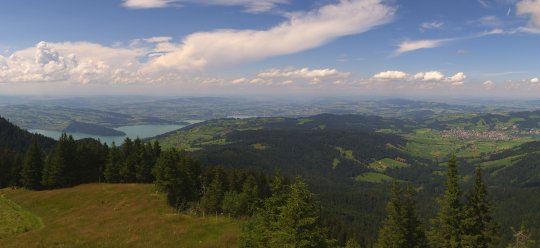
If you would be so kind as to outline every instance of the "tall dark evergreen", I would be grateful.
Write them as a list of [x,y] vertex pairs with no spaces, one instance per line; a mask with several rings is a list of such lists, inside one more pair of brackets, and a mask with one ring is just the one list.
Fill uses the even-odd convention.
[[162,152],[160,157],[158,159],[154,168],[155,182],[156,187],[158,190],[167,194],[167,199],[169,204],[179,210],[185,209],[189,203],[198,200],[200,193],[200,170],[196,169],[199,166],[197,162],[189,158],[185,158],[184,155],[174,150]]
[[462,241],[463,231],[463,207],[461,201],[460,202],[462,193],[460,186],[460,182],[458,172],[458,165],[456,156],[452,155],[448,163],[448,169],[447,174],[446,189],[443,196],[438,200],[439,206],[439,210],[436,217],[432,221],[433,227],[429,234],[430,243],[432,247],[451,248],[458,248],[463,247]]
[[377,242],[376,247],[383,248],[394,248],[405,247],[406,241],[404,222],[402,211],[403,206],[402,205],[402,190],[398,186],[395,181],[392,186],[391,194],[390,198],[386,207],[386,213],[387,215],[379,232],[378,238]]
[[72,136],[64,133],[60,138],[48,163],[47,162],[43,173],[42,184],[48,188],[55,188],[71,186],[77,183],[75,180],[77,172],[75,165],[76,165],[76,144]]
[[130,138],[126,138],[121,148],[123,155],[123,161],[120,165],[119,170],[120,182],[125,183],[131,183],[136,181],[135,174],[135,168],[138,161],[138,156],[136,151],[134,142]]
[[40,148],[39,144],[35,138],[34,139],[27,152],[24,161],[21,171],[21,183],[23,187],[30,189],[41,189],[41,183],[43,167],[44,165],[43,154]]
[[267,247],[271,248],[284,247],[331,247],[334,242],[328,238],[325,229],[321,227],[320,218],[320,208],[312,193],[308,189],[306,183],[299,179],[293,184],[289,186],[285,186],[280,178],[277,178],[272,185],[273,192],[272,196],[265,201],[262,208],[257,211],[252,219],[245,224],[244,231],[240,239],[240,247]]
[[120,149],[120,147],[119,149],[113,141],[111,148],[109,150],[104,170],[104,177],[106,182],[112,183],[116,183],[120,182],[121,178],[120,177],[120,168],[123,162],[123,155]]
[[379,232],[379,236],[377,242],[376,247],[385,248],[398,247],[411,248],[428,247],[427,240],[416,212],[416,204],[414,190],[409,184],[406,189],[402,191],[396,181],[393,184],[390,198],[386,208],[387,216]]
[[464,247],[481,248],[485,248],[492,247],[494,242],[496,241],[497,233],[497,224],[493,218],[493,205],[490,200],[487,188],[482,178],[482,172],[480,167],[477,167],[475,173],[475,181],[473,187],[467,195],[467,201],[464,212],[465,214],[463,222],[464,231],[463,240]]

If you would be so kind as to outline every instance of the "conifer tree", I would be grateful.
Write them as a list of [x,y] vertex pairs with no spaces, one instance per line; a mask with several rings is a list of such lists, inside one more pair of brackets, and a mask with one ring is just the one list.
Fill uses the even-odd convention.
[[120,182],[124,183],[128,183],[135,182],[135,168],[138,160],[137,155],[137,151],[136,153],[134,142],[130,138],[126,138],[123,144],[122,149],[123,159],[121,164],[119,168]]
[[402,247],[415,248],[429,247],[425,232],[422,228],[420,220],[418,218],[416,207],[415,192],[412,186],[408,185],[404,193],[403,201],[401,210],[403,218],[403,222],[405,229],[405,233],[406,244]]
[[496,239],[497,229],[497,224],[493,218],[493,208],[492,203],[489,198],[488,192],[482,178],[481,168],[477,166],[475,173],[475,181],[473,187],[467,195],[467,203],[465,209],[465,216],[463,222],[464,229],[463,244],[465,247],[480,248],[484,248],[491,247]]
[[429,235],[431,247],[452,248],[458,248],[462,247],[462,237],[463,229],[462,225],[463,221],[463,215],[462,213],[463,207],[460,200],[461,196],[460,179],[459,181],[457,158],[453,154],[448,163],[447,179],[446,184],[446,189],[443,196],[438,200],[439,206],[439,210],[436,217],[432,221],[433,227]]
[[112,183],[116,183],[120,182],[120,167],[123,161],[122,157],[122,153],[120,149],[121,148],[118,148],[114,142],[113,142],[108,154],[107,159],[107,160],[104,171],[104,177],[106,181],[107,182]]
[[22,167],[21,174],[21,183],[23,187],[30,189],[39,189],[41,186],[42,173],[44,164],[42,152],[36,139],[34,137],[33,141],[28,150]]
[[272,185],[273,195],[264,202],[263,208],[259,209],[251,221],[244,226],[244,231],[240,240],[240,247],[267,247],[271,248],[284,247],[296,247],[300,248],[309,247],[328,247],[335,243],[331,240],[327,239],[325,230],[321,227],[320,220],[320,211],[318,204],[313,195],[308,189],[306,183],[299,179],[293,184],[284,189],[283,182],[281,179],[277,178]]
[[220,175],[216,175],[213,179],[211,183],[206,189],[201,199],[200,203],[202,208],[207,212],[213,213],[216,212],[220,212],[224,195],[225,193],[224,184]]
[[60,138],[48,163],[46,163],[43,174],[47,176],[42,179],[43,185],[49,188],[54,188],[70,186],[74,183],[74,179],[77,172],[75,168],[76,159],[76,144],[72,136],[64,133]]
[[399,188],[396,181],[392,186],[391,195],[388,203],[386,207],[386,213],[387,215],[379,232],[379,236],[377,242],[376,247],[383,248],[396,248],[405,247],[406,242],[404,221],[402,213],[402,201],[402,192]]

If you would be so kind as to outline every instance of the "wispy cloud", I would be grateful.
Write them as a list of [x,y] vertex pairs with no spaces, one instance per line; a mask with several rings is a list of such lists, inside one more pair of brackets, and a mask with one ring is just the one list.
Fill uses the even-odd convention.
[[297,13],[290,16],[288,20],[272,28],[265,30],[219,30],[211,32],[202,32],[192,34],[183,39],[180,46],[174,51],[154,59],[148,69],[184,69],[203,68],[211,66],[227,64],[235,64],[263,59],[265,58],[295,53],[320,46],[340,37],[350,35],[362,33],[380,25],[390,22],[394,16],[395,8],[382,4],[381,0],[341,0],[340,2],[323,6],[313,11]]
[[134,9],[141,9],[158,8],[162,8],[169,7],[174,4],[176,4],[179,2],[176,0],[124,0],[123,4],[122,5],[127,8]]
[[274,9],[277,5],[281,4],[285,4],[289,3],[289,0],[123,0],[123,6],[127,8],[134,9],[140,9],[159,8],[170,7],[174,6],[177,7],[184,3],[190,3],[202,5],[232,6],[243,6],[247,12],[257,13],[261,12],[265,12]]
[[404,41],[399,44],[394,52],[395,57],[405,53],[423,49],[436,48],[448,44],[448,43],[463,40],[473,39],[491,35],[507,34],[508,32],[501,29],[494,29],[489,31],[488,31],[469,36],[440,39],[431,39],[419,40],[409,41],[411,40]]
[[436,29],[440,29],[444,26],[444,22],[438,21],[433,21],[431,22],[425,22],[421,24],[419,29],[423,32],[427,30]]
[[441,39],[425,40],[405,41],[399,44],[397,50],[396,48],[395,54],[396,56],[400,55],[404,53],[410,52],[423,49],[434,48],[441,46],[449,42],[456,40],[455,38],[452,38],[448,39]]

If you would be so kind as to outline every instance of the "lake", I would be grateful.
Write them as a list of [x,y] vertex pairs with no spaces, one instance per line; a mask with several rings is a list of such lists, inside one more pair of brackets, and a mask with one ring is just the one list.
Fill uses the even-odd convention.
[[[138,137],[142,139],[156,136],[182,128],[188,125],[136,125],[132,126],[126,126],[115,128],[113,129],[126,133],[126,136],[102,136],[83,133],[67,133],[73,136],[77,140],[79,139],[90,138],[98,139],[102,142],[104,142],[110,145],[113,141],[118,145],[122,144],[124,139],[128,137],[134,139]],[[58,140],[63,132],[58,131],[54,131],[37,129],[30,129],[29,132],[42,134],[43,135]]]

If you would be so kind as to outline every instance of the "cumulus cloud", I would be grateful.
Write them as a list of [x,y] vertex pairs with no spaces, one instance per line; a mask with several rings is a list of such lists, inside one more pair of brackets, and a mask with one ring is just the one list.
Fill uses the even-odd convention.
[[325,68],[327,69],[308,69],[310,68],[295,69],[289,68],[291,69],[272,69],[259,73],[257,77],[266,78],[302,78],[307,79],[324,78],[343,77],[347,77],[351,74],[347,72],[341,72],[335,69]]
[[381,0],[342,0],[337,3],[323,6],[316,10],[291,14],[285,22],[267,30],[220,30],[209,32],[194,33],[184,38],[180,46],[174,51],[154,59],[148,69],[152,70],[171,69],[204,68],[210,66],[239,63],[258,60],[270,57],[295,53],[323,45],[339,37],[361,33],[388,22],[392,19],[395,9],[381,3]]
[[516,13],[519,15],[525,15],[530,17],[529,26],[529,28],[538,30],[539,28],[540,30],[540,0],[522,0],[516,4]]
[[72,43],[53,43],[39,42],[36,46],[15,52],[8,57],[4,57],[0,56],[0,82],[8,83],[15,82],[49,82],[66,81],[74,83],[126,83],[153,82],[161,80],[171,76],[166,74],[154,75],[149,74],[145,75],[140,72],[141,66],[139,62],[139,57],[146,55],[145,49],[109,47],[102,46],[98,44],[82,42]]
[[419,72],[413,75],[400,71],[385,71],[376,74],[370,78],[371,80],[378,81],[401,81],[422,82],[433,83],[446,82],[456,86],[464,84],[466,77],[465,73],[461,72],[456,73],[452,76],[446,77],[442,72],[436,71]]
[[538,84],[540,81],[540,79],[538,78],[532,78],[530,81],[530,83],[534,84]]
[[257,85],[289,85],[294,83],[297,84],[311,84],[309,85],[324,83],[331,83],[349,78],[350,74],[349,72],[342,72],[335,69],[326,68],[324,69],[318,69],[302,68],[300,69],[290,68],[284,69],[270,69],[259,73],[253,78],[240,77],[229,82],[234,85],[246,84]]
[[488,80],[482,83],[484,84],[482,84],[486,89],[490,89],[492,88],[494,83],[493,82],[492,80]]
[[405,79],[409,77],[410,76],[406,73],[401,71],[385,71],[383,72],[382,72],[375,74],[372,78],[376,80],[386,80]]
[[279,4],[285,4],[289,2],[289,0],[124,0],[123,5],[124,7],[132,9],[138,9],[161,8],[173,6],[179,6],[180,3],[192,3],[204,5],[234,6],[243,6],[247,12],[254,12],[252,13],[264,12],[275,8]]
[[420,72],[414,75],[414,79],[416,80],[427,81],[442,81],[440,80],[444,79],[444,74],[438,71],[430,71],[428,72]]

